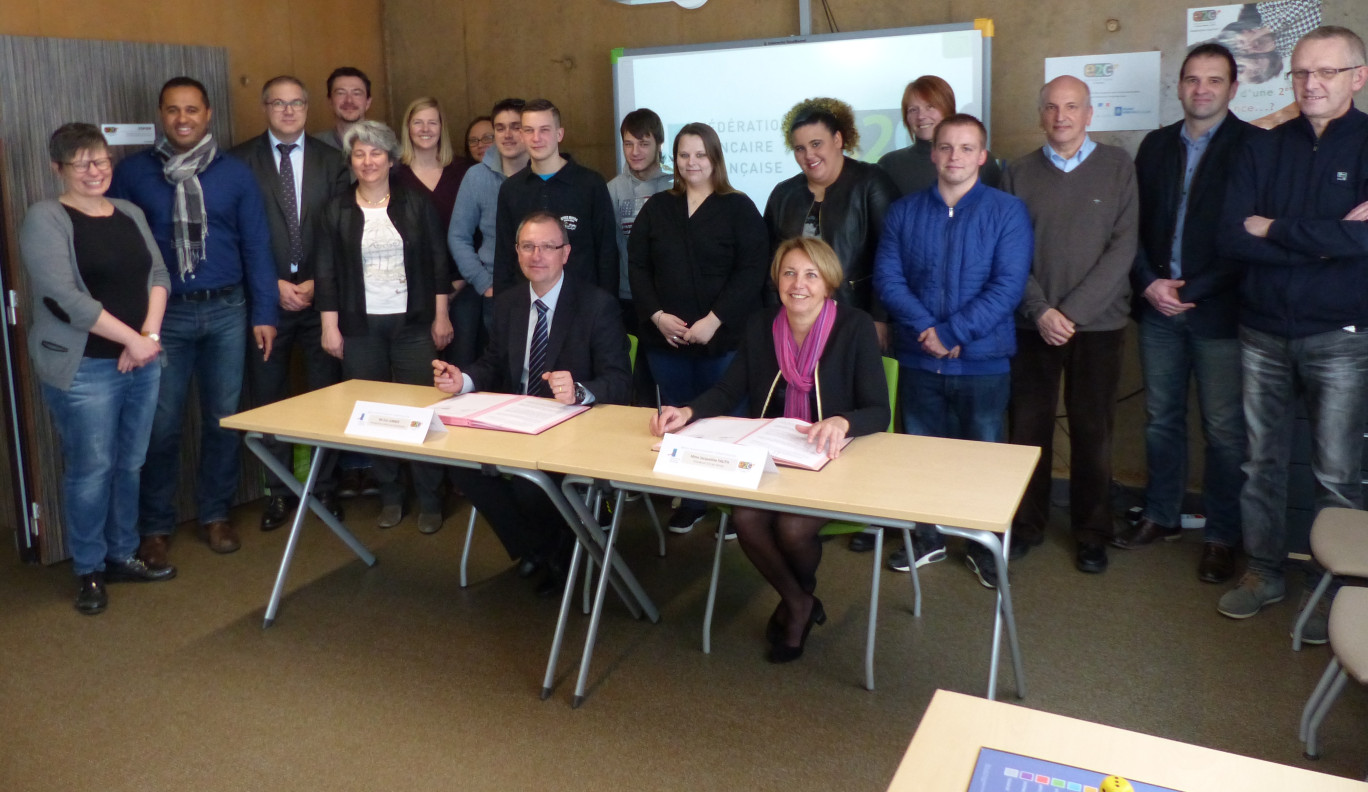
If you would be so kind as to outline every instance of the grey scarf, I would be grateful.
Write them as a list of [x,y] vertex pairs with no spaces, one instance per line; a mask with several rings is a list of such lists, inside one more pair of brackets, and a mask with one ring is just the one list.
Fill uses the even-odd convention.
[[163,170],[164,179],[175,186],[173,213],[173,241],[182,280],[194,279],[196,266],[203,259],[208,230],[203,191],[198,176],[215,158],[217,150],[212,134],[208,134],[188,152],[176,153],[164,137],[153,149],[164,161]]

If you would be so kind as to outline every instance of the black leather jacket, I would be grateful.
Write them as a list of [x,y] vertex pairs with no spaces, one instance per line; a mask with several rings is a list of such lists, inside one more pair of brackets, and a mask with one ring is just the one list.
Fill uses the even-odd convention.
[[[887,209],[899,196],[897,187],[888,175],[875,165],[859,161],[846,156],[840,176],[826,190],[820,213],[821,236],[835,251],[844,268],[845,277],[841,288],[833,298],[868,312],[878,321],[887,321],[887,315],[876,296],[873,281],[874,260]],[[799,173],[775,186],[768,199],[764,215],[769,230],[772,250],[782,241],[802,234],[804,221],[815,199],[803,174]]]

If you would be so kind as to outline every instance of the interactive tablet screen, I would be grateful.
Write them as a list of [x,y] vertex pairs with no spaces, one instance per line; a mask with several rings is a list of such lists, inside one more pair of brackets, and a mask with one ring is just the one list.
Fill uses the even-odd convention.
[[1120,777],[984,747],[980,751],[973,775],[968,788],[969,792],[1180,792],[1175,790]]
[[[719,136],[731,186],[749,196],[762,210],[775,183],[801,172],[780,128],[783,117],[794,104],[808,97],[829,96],[851,104],[860,138],[855,158],[871,162],[912,142],[902,118],[901,101],[906,84],[920,75],[940,75],[953,89],[958,111],[975,115],[991,128],[989,109],[992,37],[969,22],[949,25],[615,51],[613,71],[616,121],[632,110],[648,107],[659,115],[663,123],[662,153],[666,172],[670,172],[673,139],[682,126],[692,121],[710,124]],[[626,167],[620,155],[618,169]]]

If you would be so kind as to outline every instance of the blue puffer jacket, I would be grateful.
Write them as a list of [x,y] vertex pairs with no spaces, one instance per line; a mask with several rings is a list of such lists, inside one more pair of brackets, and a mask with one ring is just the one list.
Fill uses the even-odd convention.
[[[1022,200],[979,182],[952,209],[943,202],[937,186],[904,197],[890,206],[875,261],[875,287],[896,329],[896,356],[902,365],[949,375],[994,374],[1007,372],[1016,347],[1013,313],[1020,301],[1031,268],[1034,242],[1030,218]],[[961,346],[959,358],[937,358],[923,351],[917,337],[931,326],[946,349]]]

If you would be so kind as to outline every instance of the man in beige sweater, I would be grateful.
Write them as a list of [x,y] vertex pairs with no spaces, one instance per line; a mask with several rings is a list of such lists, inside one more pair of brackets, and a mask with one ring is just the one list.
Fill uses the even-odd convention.
[[1021,198],[1028,208],[1035,234],[1034,262],[1017,315],[1018,351],[1011,365],[1010,442],[1041,447],[1042,453],[1014,522],[1013,557],[1042,542],[1049,513],[1054,430],[1060,380],[1063,375],[1070,444],[1070,518],[1076,544],[1076,567],[1082,572],[1101,573],[1107,566],[1106,544],[1113,535],[1110,489],[1113,422],[1123,336],[1129,310],[1129,275],[1138,239],[1138,197],[1133,162],[1123,149],[1091,141],[1086,131],[1093,114],[1088,85],[1067,75],[1045,84],[1038,103],[1047,145],[1011,163],[1004,178],[1003,189]]

